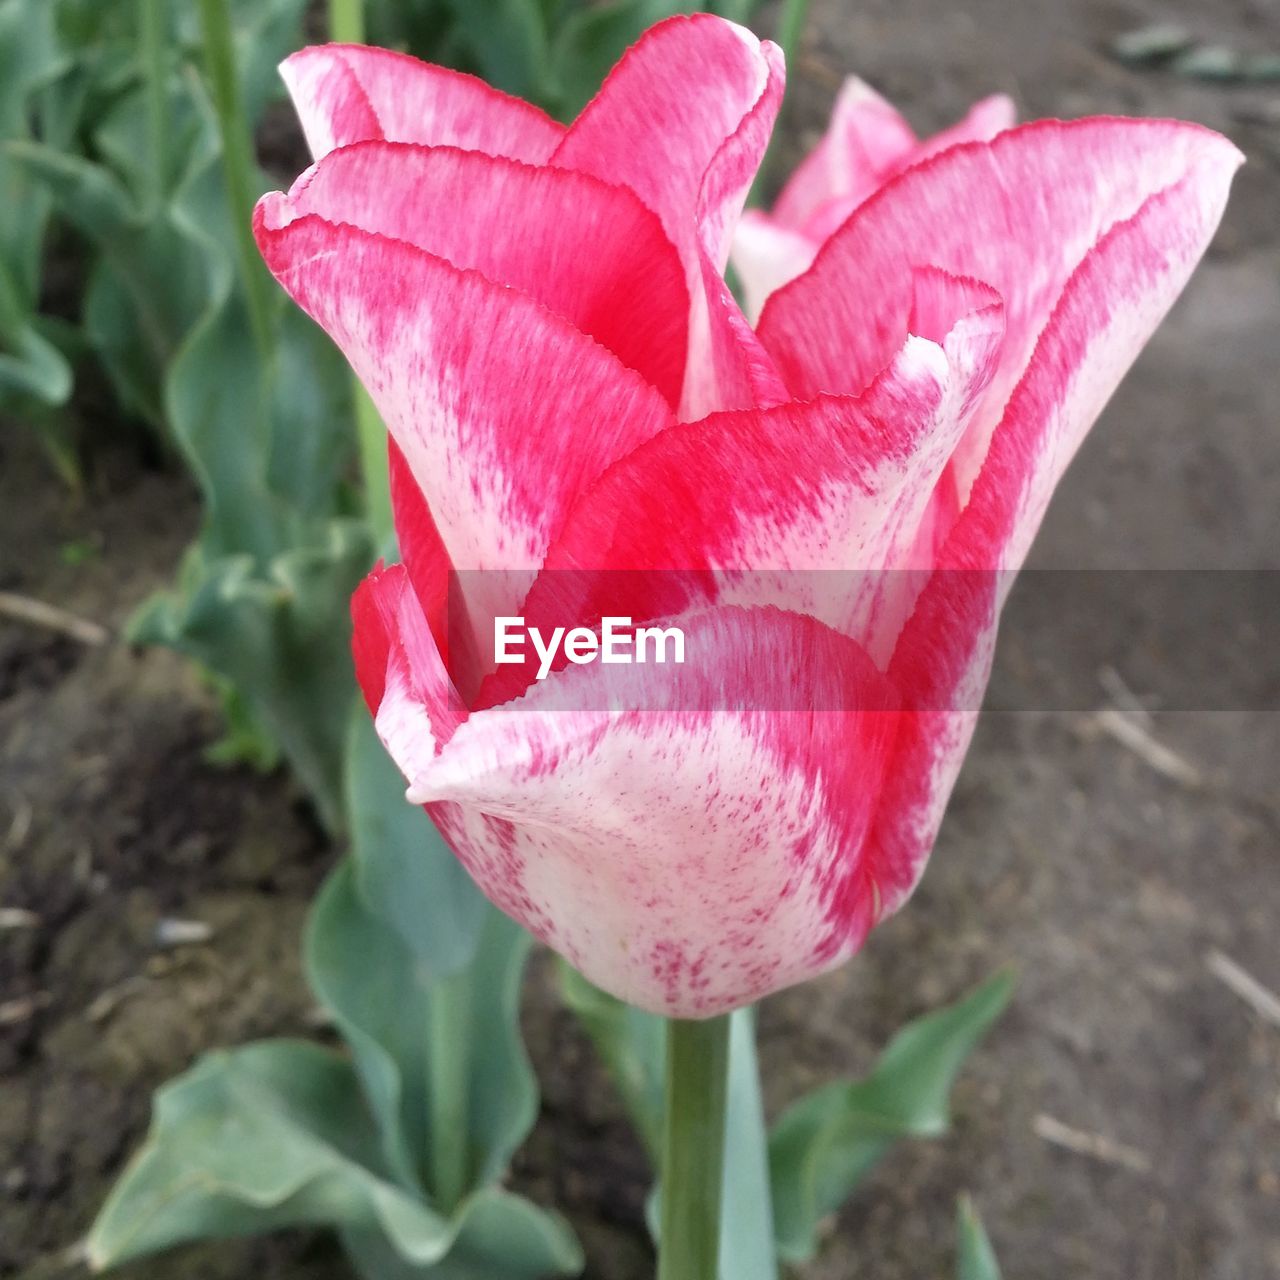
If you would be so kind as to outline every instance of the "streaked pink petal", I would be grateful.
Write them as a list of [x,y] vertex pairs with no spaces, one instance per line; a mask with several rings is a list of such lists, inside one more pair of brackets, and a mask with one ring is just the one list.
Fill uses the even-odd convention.
[[454,567],[495,571],[463,580],[467,603],[481,618],[504,612],[523,595],[576,494],[608,465],[672,422],[671,411],[658,392],[596,343],[528,297],[406,244],[308,215],[281,226],[272,224],[269,205],[260,204],[254,226],[264,259],[290,294],[336,341],[366,386],[407,460]]
[[447,667],[448,657],[447,607],[452,564],[425,499],[394,437],[388,436],[388,479],[394,526],[401,558],[426,619]]
[[736,220],[764,151],[781,98],[785,76],[779,50],[742,28],[711,15],[676,16],[649,29],[625,55],[572,126],[552,158],[552,164],[627,185],[659,216],[684,265],[691,298],[689,377],[680,417],[693,418],[719,408],[749,407],[784,395],[771,366],[720,280]]
[[411,752],[415,757],[434,755],[452,736],[467,714],[450,678],[406,569],[400,565],[374,569],[352,596],[353,648],[357,677],[381,737],[394,759]]
[[857,382],[884,365],[900,345],[907,326],[903,263],[924,259],[949,272],[987,281],[1006,303],[1007,335],[1001,363],[973,429],[957,456],[956,484],[966,499],[999,416],[1072,272],[1109,228],[1134,214],[1151,195],[1193,174],[1213,183],[1236,153],[1220,136],[1195,125],[1167,121],[1099,119],[1066,122],[1048,121],[1010,129],[988,143],[956,146],[901,174],[871,198],[824,245],[809,271],[771,296],[760,319],[759,334],[794,395],[805,397],[821,391],[857,391]]
[[1241,157],[1222,139],[1180,180],[1148,197],[1133,216],[1114,225],[1097,243],[1071,277],[997,429],[968,504],[938,556],[938,567],[901,636],[889,673],[907,705],[920,711],[906,715],[875,827],[869,863],[884,893],[885,912],[895,910],[911,891],[922,870],[970,738],[990,668],[1000,608],[1040,522],[1052,490],[1092,423],[1183,287],[1206,248],[1222,214],[1232,173]]
[[855,206],[897,170],[919,145],[911,126],[889,102],[858,77],[850,76],[845,80],[836,99],[826,134],[798,167],[777,198],[771,216],[784,227],[803,232],[814,215],[831,200],[854,198]]
[[401,742],[387,745],[461,860],[490,898],[616,996],[669,1016],[709,1016],[821,971],[860,941],[874,912],[875,893],[861,872],[859,854],[897,725],[891,689],[857,645],[811,619],[770,610],[721,609],[680,619],[687,640],[685,665],[573,666],[534,688],[518,704],[473,714],[439,754]]
[[[914,326],[923,336],[911,337],[888,370],[860,398],[823,396],[762,411],[729,412],[671,427],[610,468],[576,503],[523,609],[531,624],[596,623],[603,613],[624,613],[638,619],[679,612],[698,600],[753,606],[771,605],[809,614],[853,638],[885,664],[914,597],[912,577],[895,571],[922,567],[911,560],[940,478],[995,367],[1003,326],[999,299],[983,286],[921,271]],[[519,669],[506,668],[481,704],[511,695],[518,683]]]
[[877,169],[867,169],[858,180],[849,181],[845,188],[815,208],[802,224],[803,234],[817,247],[834,234],[862,203],[889,180],[907,168],[961,143],[986,141],[1017,123],[1014,102],[1005,95],[995,95],[978,102],[960,122],[924,140]]
[[280,69],[302,124],[311,152],[318,159],[341,145],[373,139],[456,147],[538,163],[544,162],[559,143],[564,128],[530,104],[497,91],[479,79],[385,49],[355,45],[331,44],[306,48],[285,59]]
[[678,403],[684,376],[689,304],[682,265],[655,215],[628,189],[585,175],[447,147],[432,148],[375,141],[349,146],[324,158],[269,208],[275,222],[310,214],[403,240],[461,267],[475,269],[492,281],[521,289],[598,341],[661,390],[673,405]]

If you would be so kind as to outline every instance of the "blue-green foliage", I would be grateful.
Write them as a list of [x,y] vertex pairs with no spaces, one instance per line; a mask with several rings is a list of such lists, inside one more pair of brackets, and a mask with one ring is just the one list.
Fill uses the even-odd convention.
[[[561,1219],[497,1185],[537,1114],[537,1086],[518,1032],[519,995],[530,938],[483,899],[422,813],[402,804],[386,827],[386,813],[364,804],[353,809],[354,853],[334,870],[311,911],[305,953],[307,974],[316,997],[348,1045],[344,1055],[301,1041],[269,1041],[208,1055],[157,1094],[150,1133],[100,1213],[88,1239],[91,1261],[103,1267],[191,1240],[239,1236],[299,1225],[332,1228],[365,1280],[526,1280],[578,1272],[583,1262],[577,1242]],[[403,787],[362,713],[352,730],[347,785],[363,797],[384,796]],[[456,1170],[456,1185],[439,1185],[444,1167]]]

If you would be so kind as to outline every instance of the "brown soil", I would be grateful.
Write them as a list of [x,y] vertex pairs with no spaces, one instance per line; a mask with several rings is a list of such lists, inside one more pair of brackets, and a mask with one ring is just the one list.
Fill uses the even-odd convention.
[[[764,1005],[761,1046],[772,1110],[809,1085],[864,1068],[896,1026],[1012,960],[1022,975],[1014,1006],[962,1075],[951,1137],[900,1148],[832,1224],[807,1280],[902,1280],[949,1275],[954,1196],[975,1195],[1009,1276],[1038,1280],[1265,1280],[1280,1273],[1280,1028],[1263,1023],[1206,965],[1216,947],[1274,990],[1280,989],[1277,766],[1280,716],[1239,710],[1155,715],[1149,733],[1196,768],[1199,781],[1158,767],[1102,730],[1092,712],[1008,714],[984,718],[929,873],[916,897],[844,971]],[[210,700],[183,663],[168,653],[94,647],[0,623],[0,906],[29,908],[39,919],[0,938],[0,1227],[0,1274],[32,1279],[76,1274],[73,1247],[146,1122],[150,1090],[203,1050],[265,1034],[308,1032],[310,1004],[296,956],[306,903],[333,857],[286,781],[205,763],[219,727]],[[1061,489],[1034,555],[1041,567],[1280,567],[1280,252],[1280,86],[1204,84],[1115,64],[1104,53],[1114,35],[1176,16],[1209,41],[1280,52],[1280,16],[1271,0],[1224,0],[1210,10],[1187,1],[923,0],[814,0],[811,33],[794,75],[787,134],[807,143],[819,128],[841,71],[855,68],[902,104],[922,131],[947,123],[980,94],[1008,90],[1027,116],[1113,112],[1190,117],[1227,131],[1250,156],[1211,257],[1112,405]],[[87,495],[70,497],[50,475],[22,431],[0,433],[0,587],[47,599],[117,630],[135,603],[169,579],[198,515],[185,483],[110,447],[96,449]],[[516,1170],[521,1186],[570,1213],[586,1244],[594,1280],[642,1280],[652,1267],[642,1225],[645,1164],[602,1074],[537,966],[526,1025],[544,1087],[543,1117]],[[328,1240],[304,1233],[184,1252],[124,1269],[122,1277],[336,1279],[349,1273]],[[1146,1169],[1068,1151],[1038,1134],[1042,1115],[1141,1153]],[[1012,692],[1036,663],[1014,602],[996,680]],[[203,920],[215,930],[208,944],[166,951],[155,946],[155,924],[165,916]],[[1179,625],[1212,641],[1216,622],[1189,602]],[[1106,707],[1112,689],[1091,669],[1076,673]]]

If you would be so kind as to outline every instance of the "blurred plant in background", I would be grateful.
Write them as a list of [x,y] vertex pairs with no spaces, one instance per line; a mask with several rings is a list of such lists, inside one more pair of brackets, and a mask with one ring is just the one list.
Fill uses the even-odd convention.
[[423,58],[479,75],[495,87],[538,104],[558,119],[569,120],[589,100],[620,55],[647,27],[673,14],[706,11],[739,22],[747,23],[760,0],[710,0],[702,5],[659,0],[469,0],[368,0],[366,24],[369,43],[404,49]]

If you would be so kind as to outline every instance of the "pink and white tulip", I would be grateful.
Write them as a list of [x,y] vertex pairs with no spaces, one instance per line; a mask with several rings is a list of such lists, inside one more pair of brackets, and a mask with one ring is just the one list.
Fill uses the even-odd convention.
[[[771,295],[754,330],[722,282],[730,240],[782,96],[779,51],[732,24],[703,15],[660,23],[629,51],[579,118],[567,128],[471,79],[380,50],[331,45],[298,53],[283,68],[317,160],[288,193],[265,196],[255,216],[260,249],[279,281],[342,347],[388,422],[401,564],[373,572],[353,601],[357,671],[384,742],[459,857],[489,897],[611,993],[665,1015],[702,1018],[834,967],[905,900],[921,875],[976,720],[1004,597],[1067,462],[1209,244],[1240,156],[1228,140],[1195,125],[1159,120],[1050,121],[996,132],[1007,107],[985,107],[974,140],[919,157],[881,146],[871,197],[844,182],[831,136],[794,196],[801,213],[825,190],[855,206],[834,224],[807,270]],[[546,680],[495,663],[486,629],[497,614],[571,625],[598,617],[605,602],[640,620],[678,621],[687,636],[685,666],[559,665]],[[844,134],[859,132],[857,101],[844,101]]]

